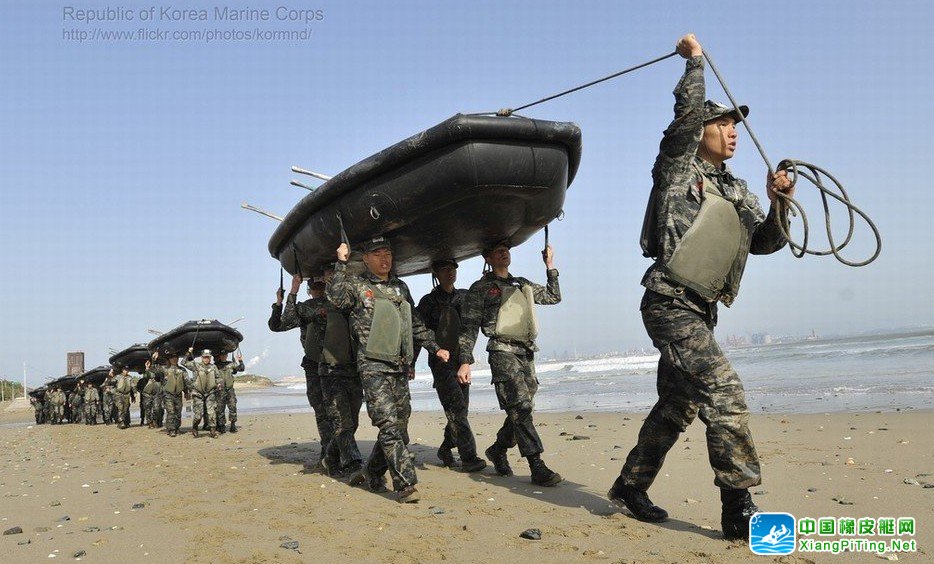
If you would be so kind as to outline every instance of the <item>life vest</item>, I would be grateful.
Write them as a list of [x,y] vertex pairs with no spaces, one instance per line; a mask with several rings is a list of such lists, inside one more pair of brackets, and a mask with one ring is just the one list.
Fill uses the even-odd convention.
[[123,394],[129,394],[132,389],[132,385],[129,377],[118,376],[116,382],[116,392]]
[[663,270],[666,278],[690,289],[709,302],[723,299],[728,306],[736,295],[748,253],[748,232],[742,222],[735,203],[726,198],[711,180],[696,170],[702,180],[703,197],[698,215],[679,242]]
[[520,288],[511,285],[497,284],[501,291],[501,303],[497,315],[495,330],[495,338],[525,343],[534,341],[538,333],[538,327],[534,304],[535,304],[532,287],[526,284]]
[[333,307],[328,309],[324,342],[321,353],[324,362],[331,366],[337,366],[353,362],[353,358],[349,317]]
[[372,318],[364,356],[369,359],[393,363],[405,364],[411,361],[414,355],[411,306],[403,296],[389,293],[384,291],[375,285],[367,283],[368,288],[373,295],[374,301]]

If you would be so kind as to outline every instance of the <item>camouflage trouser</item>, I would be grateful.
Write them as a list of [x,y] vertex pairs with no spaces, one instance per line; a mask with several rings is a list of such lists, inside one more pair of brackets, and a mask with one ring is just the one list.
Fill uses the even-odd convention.
[[140,417],[141,425],[145,422],[153,422],[153,417],[152,409],[153,405],[153,395],[141,393],[140,398]]
[[98,403],[86,403],[84,406],[84,415],[85,423],[89,425],[96,424],[97,420]]
[[475,439],[468,420],[469,396],[469,384],[462,385],[457,382],[457,363],[435,361],[433,357],[428,361],[433,375],[433,383],[448,422],[444,430],[444,438],[440,448],[448,450],[457,447],[462,461],[471,460],[477,457]]
[[130,423],[130,394],[120,393],[118,392],[114,394],[114,403],[117,409],[117,422],[128,427]]
[[152,420],[157,427],[162,427],[165,413],[164,406],[164,399],[163,401],[164,393],[155,393],[153,397],[153,418]]
[[53,423],[61,424],[64,418],[64,405],[53,405]]
[[538,388],[538,381],[535,373],[533,352],[518,354],[502,351],[490,351],[489,362],[492,374],[492,379],[500,407],[508,414],[503,425],[497,433],[496,445],[506,450],[518,445],[520,453],[523,457],[533,456],[543,452],[543,445],[533,423],[534,398]]
[[367,472],[372,476],[383,476],[388,468],[393,483],[394,489],[398,491],[409,485],[415,485],[417,481],[413,455],[407,448],[409,437],[407,428],[411,410],[408,377],[402,372],[362,372],[361,379],[367,406],[367,411],[373,425],[379,429],[376,443],[367,462]]
[[79,423],[82,421],[83,411],[83,402],[79,404],[71,404],[71,418],[73,423]]
[[103,419],[104,423],[109,423],[114,421],[114,395],[111,393],[104,393],[103,404]]
[[229,391],[224,386],[217,388],[217,399],[216,420],[218,428],[221,429],[226,426],[226,412],[229,412],[230,423],[235,424],[237,420],[237,400],[235,391],[232,387]]
[[183,404],[183,393],[176,394],[166,391],[163,394],[163,402],[165,409],[165,426],[168,431],[178,431],[181,423]]
[[360,464],[363,459],[355,439],[355,434],[359,424],[359,413],[363,403],[362,383],[353,366],[336,366],[332,367],[322,363],[320,367],[322,393],[326,402],[328,417],[333,427],[333,437],[326,449],[326,456],[330,461],[339,458],[342,469]]
[[643,301],[642,317],[649,335],[660,352],[657,387],[659,398],[641,428],[637,444],[629,454],[620,475],[623,484],[645,491],[652,484],[668,452],[679,436],[698,415],[705,424],[709,460],[715,475],[714,484],[722,488],[741,489],[759,485],[761,481],[759,461],[748,425],[748,413],[742,384],[715,340],[713,333],[714,321],[711,315],[702,315],[690,309],[678,300],[648,291]]
[[201,421],[202,413],[206,411],[207,423],[209,429],[216,429],[216,398],[215,391],[211,390],[204,395],[199,392],[193,391],[191,395],[193,420],[192,427],[196,428]]
[[323,459],[326,454],[326,449],[333,439],[334,435],[334,426],[328,414],[323,392],[321,378],[318,372],[318,365],[313,363],[307,359],[303,359],[302,366],[305,372],[306,382],[306,396],[311,407],[312,407],[321,444],[321,458]]

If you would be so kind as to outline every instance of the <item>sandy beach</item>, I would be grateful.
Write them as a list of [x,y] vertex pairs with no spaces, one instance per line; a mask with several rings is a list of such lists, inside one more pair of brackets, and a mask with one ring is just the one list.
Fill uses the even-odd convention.
[[[706,458],[702,423],[695,423],[673,450],[651,493],[654,501],[669,510],[672,520],[662,525],[643,524],[611,507],[604,496],[634,441],[644,414],[606,413],[547,413],[535,417],[546,448],[545,461],[566,478],[558,488],[538,488],[529,482],[528,468],[514,449],[510,457],[517,476],[501,479],[489,469],[475,476],[440,467],[434,453],[442,438],[443,413],[415,412],[409,428],[419,468],[421,503],[406,505],[320,474],[302,474],[302,462],[318,453],[311,414],[244,415],[239,434],[196,439],[187,434],[174,438],[138,425],[122,432],[113,426],[29,426],[30,413],[0,414],[4,472],[0,481],[0,529],[21,528],[24,532],[0,537],[3,562],[39,562],[52,558],[73,560],[78,552],[85,561],[294,562],[399,562],[586,561],[629,562],[742,562],[755,558],[744,543],[728,543],[719,538],[719,499]],[[918,553],[897,555],[900,561],[931,561],[934,488],[924,486],[934,480],[934,411],[753,416],[752,427],[763,463],[764,485],[754,489],[756,502],[764,509],[814,517],[915,516]],[[778,560],[782,562],[879,561],[875,554],[807,555],[797,553]],[[490,443],[502,417],[483,414],[471,418],[481,451]],[[365,455],[373,447],[374,430],[365,418],[357,438]],[[541,529],[541,541],[524,540],[518,534],[529,528]],[[297,540],[297,551],[279,546]]]

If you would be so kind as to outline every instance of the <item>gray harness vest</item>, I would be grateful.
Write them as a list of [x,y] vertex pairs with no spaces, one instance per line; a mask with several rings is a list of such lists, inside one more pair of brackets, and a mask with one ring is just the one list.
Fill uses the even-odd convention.
[[393,363],[409,364],[414,354],[411,305],[400,295],[391,294],[384,291],[377,286],[369,283],[367,285],[374,295],[374,310],[364,356],[369,359]]
[[534,298],[531,287],[526,285],[519,288],[509,285],[503,285],[497,284],[502,292],[502,300],[497,315],[495,330],[495,337],[506,340],[524,343],[533,342],[538,333],[538,327],[534,304]]

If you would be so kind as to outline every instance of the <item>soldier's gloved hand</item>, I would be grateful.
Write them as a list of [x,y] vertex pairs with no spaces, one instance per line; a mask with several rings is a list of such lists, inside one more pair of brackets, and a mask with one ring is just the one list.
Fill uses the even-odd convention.
[[459,384],[471,384],[471,368],[470,364],[465,363],[460,365],[457,374],[457,380]]
[[349,247],[346,243],[342,243],[337,249],[336,253],[338,261],[342,262],[346,262],[349,257]]
[[435,354],[436,356],[446,363],[449,361],[450,357],[450,352],[447,350],[443,349],[439,349]]
[[302,282],[302,278],[300,274],[295,274],[292,278],[290,292],[290,294],[297,295],[297,294]]
[[683,58],[688,59],[697,56],[701,56],[703,53],[701,46],[694,34],[690,33],[681,37],[676,44],[676,50]]

